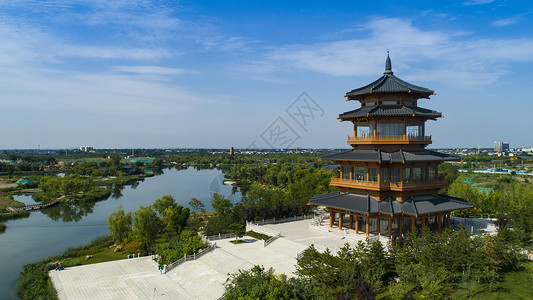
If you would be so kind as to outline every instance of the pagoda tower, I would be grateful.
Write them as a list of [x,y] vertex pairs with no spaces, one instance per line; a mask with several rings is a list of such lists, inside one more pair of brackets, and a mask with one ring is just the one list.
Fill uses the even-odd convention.
[[340,192],[317,195],[310,199],[309,205],[326,206],[330,212],[330,227],[336,226],[340,229],[347,228],[355,229],[356,233],[377,234],[389,236],[402,234],[426,226],[439,232],[445,227],[450,227],[450,213],[455,210],[473,208],[472,204],[461,199],[439,194],[438,191],[449,184],[438,171],[439,164],[445,161],[458,160],[454,157],[425,149],[432,141],[431,136],[426,134],[425,122],[443,117],[440,112],[418,107],[418,101],[435,95],[433,91],[404,81],[393,75],[390,57],[387,55],[384,75],[368,85],[352,90],[346,94],[346,101],[360,101],[360,108],[338,115],[341,122],[353,122],[353,136],[348,136],[348,143],[354,149],[320,158],[337,162],[340,166],[340,176],[332,178],[330,185],[340,187]]

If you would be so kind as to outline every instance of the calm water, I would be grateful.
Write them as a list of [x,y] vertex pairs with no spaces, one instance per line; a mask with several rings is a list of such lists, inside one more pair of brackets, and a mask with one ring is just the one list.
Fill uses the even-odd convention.
[[[168,194],[172,195],[180,205],[187,206],[192,197],[196,197],[204,203],[207,210],[211,209],[209,199],[214,191],[219,191],[234,203],[240,199],[240,193],[232,194],[232,187],[222,184],[223,176],[221,171],[215,170],[203,170],[199,171],[191,168],[184,170],[165,170],[163,175],[152,177],[131,186],[125,186],[123,190],[115,189],[110,199],[79,207],[64,205],[54,207],[41,211],[33,211],[28,218],[4,222],[7,226],[6,232],[0,236],[0,299],[16,299],[16,284],[20,271],[25,264],[37,261],[52,255],[60,254],[69,247],[74,247],[86,244],[96,237],[107,234],[106,219],[108,215],[122,205],[126,211],[135,210],[140,206],[150,205],[154,200]],[[32,200],[17,195],[17,200],[30,204]]]

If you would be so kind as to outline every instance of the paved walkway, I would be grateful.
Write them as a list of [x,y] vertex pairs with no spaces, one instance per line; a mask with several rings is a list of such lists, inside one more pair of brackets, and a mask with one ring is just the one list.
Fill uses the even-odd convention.
[[247,243],[239,244],[232,244],[230,239],[216,241],[217,248],[196,260],[186,262],[174,268],[166,274],[160,274],[155,263],[148,257],[122,260],[68,268],[62,271],[50,271],[50,275],[57,290],[60,299],[218,299],[224,292],[224,284],[229,274],[236,273],[240,269],[249,269],[254,265],[262,265],[267,269],[271,267],[275,269],[276,273],[283,273],[289,276],[294,276],[295,267],[297,254],[313,243],[318,250],[324,251],[327,247],[334,251],[347,243],[353,246],[360,240],[366,239],[365,235],[346,237],[344,232],[332,227],[329,232],[327,226],[322,226],[318,229],[309,228],[310,219],[277,224],[265,225],[266,227],[282,232],[280,237],[264,248],[262,242],[248,236],[244,237]]

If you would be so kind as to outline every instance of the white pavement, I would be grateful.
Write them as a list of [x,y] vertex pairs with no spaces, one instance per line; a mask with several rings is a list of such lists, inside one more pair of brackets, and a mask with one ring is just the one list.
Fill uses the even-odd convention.
[[244,237],[247,243],[233,244],[230,239],[216,241],[217,248],[193,261],[188,261],[174,268],[166,274],[160,274],[155,263],[149,257],[145,257],[108,262],[68,268],[62,271],[50,271],[49,273],[60,299],[218,299],[224,292],[224,284],[229,274],[236,273],[240,269],[249,269],[254,265],[262,265],[267,269],[271,267],[278,273],[294,276],[297,254],[313,243],[318,250],[324,251],[327,247],[334,252],[346,243],[354,246],[358,240],[365,240],[365,236],[348,233],[348,238],[344,232],[333,227],[329,233],[324,225],[319,230],[309,227],[310,220],[302,220],[264,226],[281,232],[281,236],[264,248],[262,242],[248,236]]

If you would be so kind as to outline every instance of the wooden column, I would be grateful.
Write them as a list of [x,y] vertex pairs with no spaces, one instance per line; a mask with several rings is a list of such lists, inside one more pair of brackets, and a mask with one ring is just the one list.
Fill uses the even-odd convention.
[[355,216],[356,220],[355,221],[355,226],[356,234],[360,233],[359,232],[359,216],[357,213]]
[[376,217],[377,223],[377,233],[380,234],[381,234],[380,227],[380,217],[378,216]]
[[340,230],[342,230],[343,218],[344,214],[343,213],[339,213],[339,223],[338,225]]
[[369,216],[366,216],[366,236],[370,235],[369,234]]
[[352,229],[353,227],[352,228],[353,224],[353,216],[351,213],[349,216],[349,224],[350,222],[349,228]]
[[441,222],[442,214],[439,214],[437,217],[437,224],[438,232],[440,233],[442,231],[441,228]]
[[392,217],[389,217],[388,222],[389,220],[388,231],[388,236],[390,237],[392,234]]
[[350,176],[349,179],[352,180],[353,180],[353,167],[350,166],[350,173],[349,171]]
[[334,221],[335,213],[332,211],[330,211],[330,223],[329,227],[332,227]]
[[414,218],[416,217],[412,217],[411,220],[411,233],[414,232],[416,219]]
[[369,181],[369,169],[367,166],[366,171],[366,177],[364,181]]
[[403,218],[401,215],[399,218],[399,234],[400,236],[403,235]]
[[422,217],[422,227],[425,227],[426,225],[426,217],[424,217],[426,216]]
[[450,228],[451,227],[450,222],[451,217],[451,213],[448,213],[447,216],[447,227]]

